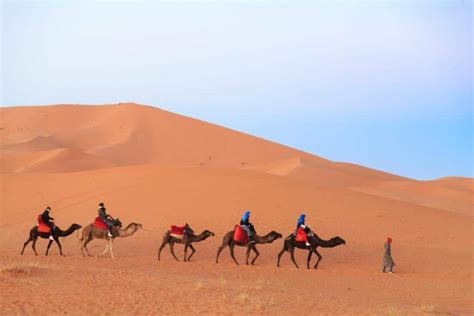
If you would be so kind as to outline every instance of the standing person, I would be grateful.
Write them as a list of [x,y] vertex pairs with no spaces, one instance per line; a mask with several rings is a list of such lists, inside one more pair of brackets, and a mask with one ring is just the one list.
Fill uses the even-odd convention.
[[54,221],[54,218],[50,217],[49,213],[51,210],[51,209],[48,205],[44,211],[41,216],[41,218],[44,224],[46,224],[50,229],[50,234],[49,239],[54,241],[53,234],[56,227],[54,223],[51,221]]
[[255,243],[254,237],[255,233],[254,225],[249,222],[250,215],[250,211],[246,211],[242,217],[240,222],[240,226],[246,231],[249,239],[249,243]]
[[104,203],[100,202],[98,206],[98,214],[102,221],[107,224],[108,228],[108,237],[113,237],[112,230],[114,226],[113,223],[113,218],[109,215],[106,213],[106,209]]
[[387,266],[389,269],[389,273],[393,273],[393,268],[395,265],[393,258],[392,260],[391,251],[391,246],[392,240],[389,236],[384,246],[385,250],[385,252],[383,260],[383,267],[382,272],[385,274]]
[[312,245],[308,242],[307,234],[306,230],[308,226],[305,225],[305,214],[301,214],[298,219],[297,224],[296,230],[296,234],[297,236],[299,231],[300,233],[303,238],[305,242],[308,247]]

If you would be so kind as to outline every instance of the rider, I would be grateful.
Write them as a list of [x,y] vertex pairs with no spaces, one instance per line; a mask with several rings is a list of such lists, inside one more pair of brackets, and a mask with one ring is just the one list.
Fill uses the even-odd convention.
[[52,221],[55,219],[49,216],[49,214],[51,208],[48,206],[41,215],[41,218],[44,224],[48,226],[50,229],[50,233],[51,231],[49,238],[50,240],[54,240],[53,235],[53,233],[56,227],[54,223]]
[[106,209],[104,204],[102,201],[98,206],[98,214],[100,218],[103,222],[107,224],[108,228],[108,231],[107,236],[109,237],[113,237],[112,232],[112,230],[114,226],[112,217],[106,213]]
[[306,232],[307,227],[309,230],[309,226],[306,226],[305,223],[305,214],[301,214],[298,219],[297,224],[296,233],[301,228],[304,232],[304,234],[303,234],[306,244],[306,246],[311,246],[311,245],[308,241],[307,235]]
[[240,223],[241,228],[245,230],[247,233],[249,239],[249,243],[255,243],[255,239],[254,238],[255,234],[255,230],[253,224],[249,223],[250,211],[246,211],[242,217]]

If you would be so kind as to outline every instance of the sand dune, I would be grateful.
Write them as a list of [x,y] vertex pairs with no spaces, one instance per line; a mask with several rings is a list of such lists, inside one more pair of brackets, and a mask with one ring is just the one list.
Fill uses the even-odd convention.
[[2,144],[2,150],[6,152],[30,152],[50,150],[57,149],[62,147],[53,137],[43,136],[37,136],[32,139],[27,141],[17,143],[5,144],[7,145]]
[[63,148],[58,149],[42,151],[11,153],[4,153],[0,160],[2,167],[2,172],[10,173],[41,172],[61,172],[65,170],[74,171],[90,170],[114,166],[114,164],[95,156],[87,154],[78,150]]
[[293,172],[294,170],[303,166],[303,161],[298,157],[294,157],[296,158],[291,158],[283,159],[271,162],[266,164],[246,167],[244,169],[256,170],[267,173],[282,176],[287,176]]
[[447,187],[455,188],[461,190],[469,192],[474,192],[474,179],[470,178],[458,177],[445,177],[447,178],[443,178],[432,181],[431,182]]
[[[231,130],[150,107],[132,104],[99,106],[58,106],[3,108],[0,134],[1,152],[0,289],[2,295],[0,310],[6,314],[40,314],[48,308],[48,313],[82,315],[86,311],[93,314],[121,313],[126,314],[288,314],[362,314],[382,315],[473,314],[472,199],[473,179],[445,178],[432,181],[417,181],[351,164],[335,162]],[[294,268],[286,253],[281,268],[276,268],[276,255],[282,246],[282,240],[258,247],[261,253],[256,266],[235,265],[225,250],[219,264],[215,264],[215,254],[224,234],[232,229],[245,209],[252,209],[252,220],[260,234],[275,230],[286,236],[294,230],[298,213],[306,212],[309,224],[325,239],[338,235],[346,240],[346,245],[331,249],[321,249],[323,260],[318,271]],[[78,237],[74,234],[62,240],[66,257],[59,257],[55,244],[50,257],[44,257],[45,239],[38,242],[39,257],[35,257],[28,246],[25,256],[19,256],[22,244],[43,208],[50,204],[58,226],[65,229],[72,223],[89,224],[96,215],[97,204],[104,200],[109,211],[125,223],[140,222],[146,228],[132,237],[116,240],[114,248],[117,259],[80,257]],[[171,224],[190,223],[196,231],[211,229],[217,236],[196,245],[197,252],[191,263],[175,262],[166,248],[159,263],[155,257],[163,233]],[[389,235],[394,239],[393,251],[398,270],[393,276],[380,273],[384,239]],[[93,241],[90,248],[94,254],[103,250],[104,241]],[[298,251],[297,260],[303,268],[307,254]],[[244,249],[237,249],[238,261],[244,263]],[[182,247],[176,245],[178,256],[182,258]],[[113,297],[113,307],[103,307]]]
[[[66,148],[75,148],[102,158],[122,166],[149,163],[156,163],[234,167],[268,162],[268,159],[279,159],[299,156],[314,160],[322,161],[323,159],[286,147],[221,127],[154,108],[135,104],[120,104],[103,106],[86,106],[62,105],[46,107],[12,108],[2,109],[3,127],[1,135],[2,144],[8,146],[35,137],[47,135],[53,137]],[[75,118],[70,124],[65,124],[65,118]],[[76,171],[72,169],[64,171]]]

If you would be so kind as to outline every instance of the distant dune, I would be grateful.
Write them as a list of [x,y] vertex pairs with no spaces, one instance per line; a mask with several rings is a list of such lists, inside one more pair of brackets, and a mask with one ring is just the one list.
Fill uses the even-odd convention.
[[[113,308],[125,314],[200,314],[295,314],[401,314],[473,314],[473,237],[474,179],[449,177],[430,181],[419,181],[348,163],[335,162],[263,139],[152,107],[130,103],[96,106],[66,105],[0,108],[0,163],[1,179],[0,290],[3,294],[0,309],[6,314],[36,314],[46,308],[53,314],[83,314],[86,305],[88,313],[104,314],[104,303],[113,298]],[[346,245],[331,249],[320,249],[323,258],[318,271],[294,268],[286,253],[281,268],[276,268],[276,253],[282,248],[282,240],[258,247],[261,253],[254,268],[231,263],[227,249],[221,256],[221,263],[215,264],[215,254],[224,234],[232,229],[246,208],[252,210],[252,220],[260,234],[275,230],[286,236],[295,229],[297,215],[306,212],[308,222],[324,239],[339,235],[347,241]],[[57,225],[66,229],[73,221],[85,226],[94,219],[99,201],[105,202],[109,211],[127,224],[132,221],[142,223],[146,229],[131,237],[117,240],[114,247],[117,258],[82,258],[75,234],[62,240],[67,257],[59,258],[55,244],[51,256],[44,257],[45,240],[38,241],[39,257],[34,257],[28,245],[26,256],[20,257],[18,253],[38,215],[46,205],[51,205]],[[163,232],[171,225],[189,222],[196,231],[211,229],[217,236],[196,245],[197,252],[191,263],[174,262],[166,249],[158,263],[156,253]],[[388,235],[394,239],[393,252],[397,267],[396,275],[384,275],[380,271],[384,240]],[[297,251],[297,261],[305,268],[306,253]],[[104,242],[94,241],[91,248],[95,253],[103,249]],[[239,261],[244,262],[244,249],[236,249]],[[182,257],[182,247],[176,246],[178,255]]]

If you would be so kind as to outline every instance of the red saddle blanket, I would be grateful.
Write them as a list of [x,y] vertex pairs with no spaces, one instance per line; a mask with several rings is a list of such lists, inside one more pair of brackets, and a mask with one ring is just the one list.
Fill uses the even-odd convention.
[[51,231],[50,227],[45,224],[46,223],[41,222],[40,224],[39,222],[38,228],[38,232],[47,233],[51,233]]
[[296,237],[295,240],[299,242],[307,242],[307,235],[303,228],[301,227],[299,227],[297,231]]
[[93,225],[94,226],[97,228],[103,229],[107,229],[108,227],[107,223],[104,222],[100,217],[96,217],[94,222]]
[[247,233],[240,225],[236,225],[235,227],[233,239],[238,242],[243,243],[248,243],[249,239]]
[[171,234],[176,235],[184,235],[185,227],[187,226],[181,226],[171,225],[171,231],[170,229]]
[[51,231],[50,227],[43,222],[42,216],[41,214],[37,216],[38,224],[38,232],[46,233],[50,233]]

